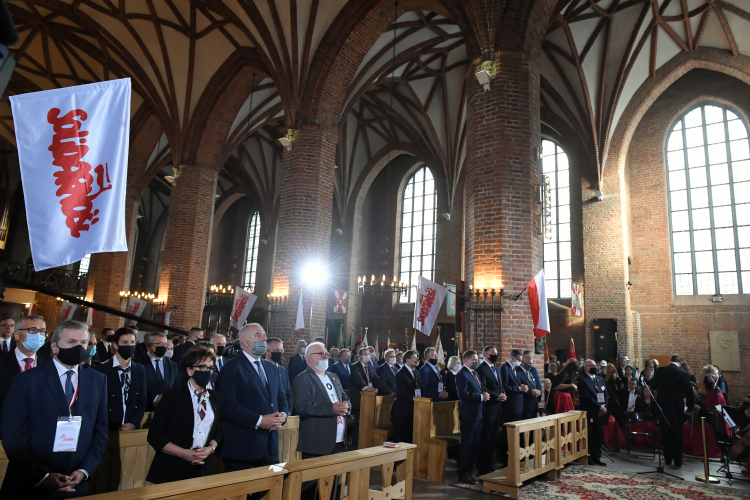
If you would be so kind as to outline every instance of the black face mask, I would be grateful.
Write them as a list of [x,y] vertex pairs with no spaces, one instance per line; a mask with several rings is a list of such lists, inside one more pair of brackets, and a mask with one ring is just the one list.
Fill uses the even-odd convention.
[[211,372],[209,371],[194,371],[192,378],[195,383],[200,387],[205,388],[208,384],[210,380]]
[[216,355],[219,356],[223,356],[225,352],[226,348],[226,346],[217,346],[216,349]]
[[498,355],[489,355],[489,361],[493,364],[495,364],[496,363],[498,359]]
[[84,359],[85,355],[85,350],[82,345],[78,345],[68,348],[60,348],[57,355],[58,359],[62,364],[70,366],[78,365]]
[[154,354],[157,358],[161,358],[165,355],[167,351],[167,347],[165,346],[156,346],[155,349]]
[[433,365],[437,365],[438,360],[436,359],[438,358],[433,358],[435,359],[429,359],[429,363]]
[[271,352],[271,358],[273,362],[278,363],[279,363],[283,356],[283,353],[281,352]]
[[589,373],[593,375],[596,375],[598,372],[596,367],[590,367],[589,369]]
[[131,345],[127,346],[123,345],[118,345],[117,348],[117,352],[122,358],[127,360],[131,358],[134,352],[135,348],[136,347]]
[[343,364],[349,364],[349,358],[347,357],[342,357],[344,358],[340,358],[340,362]]

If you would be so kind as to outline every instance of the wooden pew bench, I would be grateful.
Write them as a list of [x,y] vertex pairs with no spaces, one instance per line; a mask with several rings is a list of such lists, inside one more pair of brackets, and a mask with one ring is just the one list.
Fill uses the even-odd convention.
[[415,477],[439,483],[444,483],[445,466],[448,447],[460,446],[460,440],[459,401],[440,402],[434,403],[430,398],[414,397],[413,443],[417,445],[415,460]]
[[395,395],[383,396],[378,396],[376,392],[361,391],[359,439],[358,449],[362,449],[379,446],[388,441],[393,434],[392,426],[390,418],[392,405],[395,399]]

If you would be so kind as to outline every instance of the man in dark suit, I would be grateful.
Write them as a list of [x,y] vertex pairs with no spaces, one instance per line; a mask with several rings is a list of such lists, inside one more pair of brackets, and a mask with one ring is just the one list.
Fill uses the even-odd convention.
[[685,406],[689,409],[693,408],[694,398],[689,374],[680,368],[683,358],[678,355],[672,355],[669,364],[658,368],[649,384],[652,390],[656,392],[657,401],[664,414],[664,418],[657,412],[662,434],[662,443],[666,464],[671,465],[673,461],[676,467],[681,467],[682,461],[683,427]]
[[303,340],[299,340],[294,355],[289,360],[288,367],[290,382],[292,384],[295,377],[306,369],[305,354],[307,343]]
[[204,332],[201,328],[197,327],[192,327],[188,333],[187,340],[183,343],[175,347],[174,352],[172,359],[178,366],[182,357],[191,347],[195,345],[197,341],[204,338]]
[[217,333],[211,337],[211,341],[216,347],[216,359],[215,366],[217,375],[223,368],[224,364],[229,360],[225,357],[227,340],[223,334]]
[[97,346],[97,352],[100,362],[104,363],[109,360],[112,356],[110,349],[111,344],[113,339],[114,331],[112,328],[103,328],[100,341]]
[[523,351],[522,362],[517,372],[525,378],[524,383],[530,388],[524,395],[524,406],[522,419],[529,419],[538,417],[539,413],[539,404],[542,386],[537,370],[532,364],[532,352],[529,350]]
[[490,394],[484,390],[476,370],[479,365],[477,353],[469,349],[463,353],[464,366],[456,376],[457,389],[461,403],[459,411],[461,434],[461,443],[458,470],[459,483],[475,484],[479,479],[473,474],[474,462],[477,456],[477,451],[480,443],[483,417],[483,404],[491,398]]
[[[383,358],[383,363],[378,366],[376,370],[377,374],[390,391],[390,393],[395,393],[397,389],[396,386],[395,378],[397,371],[395,367],[395,351],[392,349],[387,349],[384,354]],[[379,391],[379,395],[384,395],[384,393]]]
[[413,435],[414,397],[422,397],[421,390],[421,382],[416,366],[418,357],[416,351],[408,351],[403,355],[404,367],[396,373],[396,397],[391,410],[391,420],[393,427],[393,442],[412,442]]
[[[88,480],[98,467],[104,452],[108,436],[107,427],[106,377],[93,370],[79,370],[79,362],[88,343],[88,331],[85,324],[75,321],[67,321],[57,326],[52,336],[52,349],[53,361],[23,373],[14,379],[8,397],[13,403],[3,407],[3,428],[2,445],[10,461],[0,491],[0,498],[32,500],[50,498],[59,495],[70,497],[84,496],[88,489]],[[75,452],[54,452],[52,447],[57,445],[58,417],[81,417]]]
[[[477,469],[480,475],[488,474],[493,471],[493,457],[497,442],[497,438],[502,417],[502,404],[506,399],[499,371],[495,365],[498,359],[497,349],[493,346],[486,346],[483,350],[483,359],[476,371],[479,377],[483,390],[489,394],[489,399],[484,403],[481,436],[481,441],[478,448],[476,463]],[[501,461],[506,462],[507,458]]]
[[351,366],[351,382],[350,397],[352,405],[352,412],[355,418],[355,422],[352,440],[352,445],[355,450],[358,446],[360,409],[361,396],[359,391],[378,391],[383,394],[387,395],[392,394],[390,390],[377,374],[375,368],[371,365],[368,347],[362,346],[359,351],[359,361],[355,364]]
[[589,464],[604,466],[607,464],[601,461],[601,449],[603,442],[603,430],[608,418],[608,411],[609,395],[603,380],[597,373],[597,365],[593,360],[589,359],[584,362],[583,369],[584,373],[579,376],[577,385],[580,409],[587,412],[587,417],[589,421]]
[[429,397],[435,402],[445,401],[448,397],[448,393],[445,390],[442,376],[437,365],[437,349],[433,347],[429,347],[424,351],[425,363],[419,370],[420,380],[422,388],[422,397]]
[[350,390],[351,384],[351,367],[350,365],[351,353],[349,349],[342,349],[339,354],[339,361],[336,363],[329,367],[329,371],[339,375],[339,379],[344,390]]
[[513,349],[505,363],[500,368],[502,382],[507,398],[503,406],[503,423],[514,422],[523,419],[524,399],[524,395],[529,389],[517,372],[517,368],[521,365],[521,354],[519,350]]
[[284,348],[282,340],[274,337],[267,340],[268,349],[266,353],[265,359],[270,362],[276,367],[280,380],[281,384],[284,389],[288,406],[292,406],[292,395],[288,372],[286,368],[280,364],[281,359],[283,359]]
[[15,319],[7,317],[0,320],[0,354],[10,353],[15,347],[14,337],[15,325]]
[[113,347],[116,353],[110,360],[105,363],[98,365],[95,369],[105,375],[107,379],[108,409],[109,429],[122,431],[139,429],[147,404],[147,394],[146,371],[143,366],[132,361],[135,349],[136,337],[135,329],[123,327],[117,330],[113,337]]
[[223,432],[226,437],[221,452],[224,462],[226,472],[230,472],[274,464],[279,461],[278,431],[285,422],[289,411],[284,388],[280,382],[275,365],[262,359],[267,349],[266,333],[258,323],[252,323],[244,326],[237,335],[243,352],[225,366],[218,378],[217,389],[222,407]]
[[9,352],[0,354],[0,413],[12,382],[16,375],[45,363],[45,359],[37,355],[38,351],[43,345],[46,334],[46,324],[42,316],[33,315],[20,318],[14,333],[15,347]]
[[146,343],[147,351],[147,355],[133,358],[135,362],[141,364],[145,368],[147,388],[147,407],[146,411],[153,411],[154,406],[159,403],[162,395],[171,389],[176,387],[181,383],[177,364],[164,357],[167,351],[167,339],[166,334],[159,332],[150,334]]

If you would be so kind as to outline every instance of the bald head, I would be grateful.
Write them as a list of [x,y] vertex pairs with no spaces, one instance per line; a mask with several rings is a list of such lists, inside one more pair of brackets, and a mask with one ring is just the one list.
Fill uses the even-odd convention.
[[251,323],[242,327],[239,332],[238,335],[242,349],[249,354],[253,354],[252,351],[255,346],[255,342],[262,341],[266,341],[267,337],[265,332],[261,325],[256,323]]

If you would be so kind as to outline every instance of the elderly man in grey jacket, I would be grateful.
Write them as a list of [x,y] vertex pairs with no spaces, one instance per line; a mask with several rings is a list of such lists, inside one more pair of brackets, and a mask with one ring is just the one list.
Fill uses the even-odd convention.
[[[344,452],[346,448],[346,424],[345,417],[350,410],[349,398],[344,391],[337,374],[326,371],[329,355],[324,344],[315,342],[307,346],[305,358],[307,368],[294,379],[292,392],[295,411],[300,418],[300,430],[297,451],[301,452],[304,459]],[[317,481],[312,481],[303,486],[303,498],[314,498]],[[332,491],[336,492],[338,481],[336,480]]]

